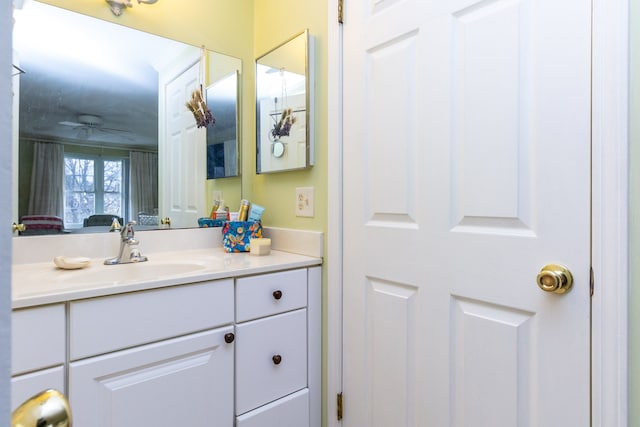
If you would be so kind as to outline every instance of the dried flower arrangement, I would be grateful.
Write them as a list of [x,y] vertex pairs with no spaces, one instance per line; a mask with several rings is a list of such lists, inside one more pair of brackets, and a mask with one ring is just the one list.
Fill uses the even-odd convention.
[[285,108],[282,112],[280,119],[277,123],[275,123],[273,128],[271,131],[271,135],[276,139],[283,136],[289,136],[290,134],[291,127],[297,120],[293,115],[292,108]]
[[201,88],[197,88],[192,94],[191,100],[186,103],[187,108],[192,112],[196,121],[198,127],[205,127],[213,125],[216,121],[211,112],[208,108],[203,98]]

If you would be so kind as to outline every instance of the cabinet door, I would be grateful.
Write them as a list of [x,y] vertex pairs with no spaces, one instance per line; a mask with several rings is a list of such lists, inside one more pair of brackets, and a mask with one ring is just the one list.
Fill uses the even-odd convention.
[[42,391],[53,388],[62,392],[65,392],[65,371],[63,365],[56,367],[13,377],[11,381],[11,405],[12,411],[29,398]]
[[69,397],[74,416],[74,427],[134,427],[149,426],[160,427],[191,426],[233,426],[233,367],[234,343],[225,343],[225,334],[233,333],[233,326],[223,328],[160,342],[71,363],[69,379]]

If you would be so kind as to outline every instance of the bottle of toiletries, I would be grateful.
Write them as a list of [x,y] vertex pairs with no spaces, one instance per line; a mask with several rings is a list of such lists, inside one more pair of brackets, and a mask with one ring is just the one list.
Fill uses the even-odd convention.
[[215,200],[210,214],[210,218],[212,219],[216,219],[217,217],[217,212],[220,206],[220,200]]
[[218,208],[216,212],[216,219],[223,220],[228,220],[228,207],[224,207],[224,200],[220,200],[220,203]]
[[257,221],[261,220],[261,217],[264,211],[264,207],[261,206],[254,203],[252,203],[250,207],[248,217],[248,221]]
[[249,207],[249,201],[245,199],[242,199],[241,204],[239,211],[239,215],[238,217],[239,221],[247,221],[248,217]]

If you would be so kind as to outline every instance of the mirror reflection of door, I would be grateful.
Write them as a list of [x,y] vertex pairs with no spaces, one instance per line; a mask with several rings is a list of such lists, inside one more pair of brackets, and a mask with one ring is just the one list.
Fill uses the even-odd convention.
[[205,187],[206,129],[198,127],[193,115],[189,110],[184,108],[186,102],[191,98],[193,91],[201,87],[201,77],[200,73],[201,63],[199,58],[193,65],[175,75],[172,71],[184,69],[178,60],[171,70],[161,76],[161,83],[163,94],[160,107],[162,132],[160,139],[160,147],[163,154],[160,157],[160,169],[162,177],[160,184],[161,217],[170,217],[172,227],[188,227],[197,224],[197,218],[205,216]]

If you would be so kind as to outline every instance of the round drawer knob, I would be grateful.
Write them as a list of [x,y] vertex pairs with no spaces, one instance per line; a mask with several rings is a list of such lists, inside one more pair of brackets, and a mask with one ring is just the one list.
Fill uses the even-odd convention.
[[234,334],[232,333],[226,333],[224,337],[225,342],[228,343],[228,344],[233,342],[235,338]]
[[282,291],[278,290],[277,290],[273,292],[273,296],[276,300],[280,300],[281,299],[283,295]]
[[274,355],[272,358],[273,362],[275,365],[279,365],[281,363],[282,359],[281,355]]

